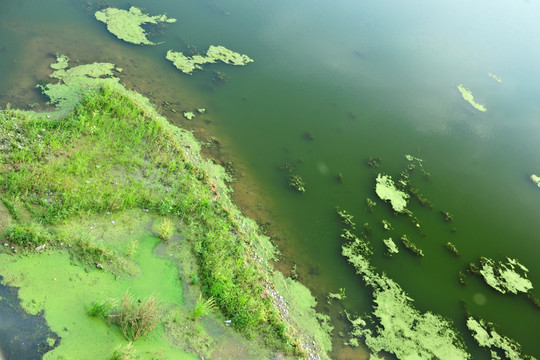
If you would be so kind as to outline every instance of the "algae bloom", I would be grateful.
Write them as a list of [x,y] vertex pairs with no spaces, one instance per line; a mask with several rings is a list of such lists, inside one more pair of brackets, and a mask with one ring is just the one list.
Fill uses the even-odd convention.
[[519,292],[527,292],[533,288],[531,281],[526,278],[527,268],[514,259],[507,258],[507,263],[499,262],[496,264],[494,260],[487,258],[482,258],[480,260],[482,267],[479,272],[483,277],[486,283],[490,286],[503,294],[509,292],[516,294]]
[[98,11],[95,14],[96,19],[106,24],[108,31],[115,35],[116,37],[129,43],[138,44],[154,45],[156,44],[147,39],[147,35],[141,25],[148,23],[154,24],[163,23],[173,23],[177,20],[173,18],[169,18],[165,15],[150,16],[143,13],[138,7],[131,7],[129,11],[110,7],[106,9]]
[[502,80],[496,75],[492,73],[488,73],[488,76],[494,80],[499,83],[502,83]]
[[483,112],[487,111],[486,107],[474,101],[474,98],[470,90],[466,89],[461,83],[457,86],[464,100],[471,104],[474,108],[482,112]]
[[393,209],[397,212],[401,213],[405,212],[409,195],[406,193],[397,189],[394,182],[390,176],[386,175],[378,174],[376,181],[377,182],[375,190],[377,194],[382,200],[386,200],[390,202]]
[[166,59],[172,61],[174,66],[186,74],[192,74],[193,71],[197,69],[203,69],[202,65],[207,64],[212,64],[220,61],[227,64],[239,66],[243,66],[254,61],[246,55],[235,52],[224,47],[211,45],[207,51],[206,56],[196,55],[189,57],[185,56],[182,52],[177,52],[170,50],[167,52]]

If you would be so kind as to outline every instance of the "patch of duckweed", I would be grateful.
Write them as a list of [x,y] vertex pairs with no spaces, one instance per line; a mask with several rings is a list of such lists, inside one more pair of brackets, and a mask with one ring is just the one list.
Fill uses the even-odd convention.
[[488,111],[484,105],[480,104],[475,101],[471,91],[467,89],[461,84],[460,83],[457,87],[461,94],[464,100],[468,102],[470,104],[476,109],[482,112]]
[[516,259],[507,258],[506,262],[501,261],[497,262],[488,258],[482,257],[480,260],[480,266],[479,273],[484,279],[487,284],[496,290],[504,294],[508,292],[515,294],[520,293],[518,292],[526,293],[534,288],[531,282],[527,277],[528,269],[517,261]]
[[98,89],[103,86],[119,86],[119,79],[114,76],[115,65],[110,63],[101,63],[95,62],[91,64],[86,64],[68,68],[69,59],[66,55],[58,54],[55,62],[50,67],[54,70],[50,77],[59,81],[56,83],[50,83],[38,86],[49,99],[49,104],[54,104],[58,110],[58,116],[64,115],[78,104],[89,90],[93,90]]
[[523,359],[534,360],[534,357],[523,354],[520,345],[515,341],[503,335],[499,334],[494,324],[487,322],[482,319],[478,320],[471,316],[467,317],[467,328],[470,330],[473,337],[480,346],[489,349],[491,354],[492,359],[498,359],[519,360]]
[[205,56],[198,55],[190,56],[186,56],[181,52],[177,52],[170,50],[167,52],[166,59],[172,61],[174,66],[184,73],[188,74],[192,74],[193,71],[197,69],[203,69],[202,65],[215,63],[219,61],[230,65],[243,66],[254,61],[246,55],[238,53],[228,49],[223,46],[217,46],[211,45],[207,51]]
[[96,12],[95,15],[96,19],[106,24],[108,31],[115,35],[118,38],[127,42],[135,44],[155,45],[156,44],[147,39],[147,35],[141,26],[148,23],[152,24],[165,23],[173,23],[177,20],[173,18],[169,18],[165,15],[160,15],[152,16],[145,14],[138,8],[132,6],[129,11],[110,7]]
[[376,179],[376,185],[375,190],[380,199],[390,202],[391,205],[394,210],[399,213],[405,213],[407,205],[408,194],[402,191],[397,189],[395,184],[390,175],[383,175],[379,173]]

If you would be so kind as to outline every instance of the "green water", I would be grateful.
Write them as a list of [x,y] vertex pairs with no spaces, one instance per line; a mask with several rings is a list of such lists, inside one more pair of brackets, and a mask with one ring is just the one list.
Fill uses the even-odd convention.
[[[199,107],[208,108],[207,114],[189,122],[164,108],[164,114],[204,138],[212,134],[221,140],[223,153],[244,169],[253,182],[274,227],[280,231],[276,241],[288,265],[294,261],[302,279],[320,299],[344,286],[349,297],[343,305],[350,311],[361,313],[371,308],[369,294],[341,255],[340,226],[335,214],[336,205],[354,214],[358,223],[370,222],[374,230],[375,265],[402,285],[420,310],[431,310],[452,318],[458,328],[465,331],[462,299],[471,312],[499,325],[502,333],[522,343],[525,353],[539,357],[540,314],[524,297],[497,294],[480,280],[469,275],[466,288],[457,283],[457,273],[480,256],[518,258],[528,269],[534,287],[540,286],[538,205],[540,192],[527,176],[540,173],[540,85],[540,27],[537,22],[540,5],[537,1],[455,1],[444,4],[427,1],[276,1],[110,1],[110,5],[126,8],[133,3],[152,15],[162,13],[179,20],[153,39],[165,44],[142,48],[119,41],[89,12],[86,2],[59,0],[52,3],[32,0],[0,2],[0,104],[11,103],[20,107],[43,100],[32,85],[47,77],[54,53],[64,52],[76,62],[109,61],[123,68],[122,81],[159,104],[166,99],[178,112]],[[397,177],[406,164],[405,153],[422,158],[431,180],[415,179],[415,184],[435,207],[430,211],[412,202],[411,209],[422,222],[422,232],[415,230],[405,218],[395,217],[387,205],[379,202],[373,215],[365,210],[365,197],[376,198],[374,187],[377,170]],[[217,64],[189,76],[176,71],[164,57],[167,50],[185,51],[188,43],[205,52],[209,45],[222,45],[250,56],[256,61],[243,68]],[[388,236],[377,222],[384,217],[393,222],[392,237],[408,234],[426,255],[421,261],[404,252],[392,259],[382,256],[383,247],[376,241]],[[308,192],[299,195],[287,187],[287,175],[278,168],[286,162],[297,165],[295,172],[305,180]],[[464,101],[456,87],[463,83],[488,110],[481,114]],[[225,72],[231,80],[211,90],[212,70]],[[456,260],[441,246],[451,240],[462,253]],[[489,358],[464,334],[475,359]],[[365,165],[369,156],[382,158],[380,169]],[[439,210],[452,212],[455,220],[449,225],[442,220]],[[480,292],[486,299],[485,305],[477,305],[472,298]],[[502,79],[502,85],[487,76],[490,71]],[[343,173],[344,183],[334,180],[337,173]],[[339,345],[334,357],[341,358]],[[335,311],[324,305],[323,311]],[[305,138],[308,131],[314,140]]]

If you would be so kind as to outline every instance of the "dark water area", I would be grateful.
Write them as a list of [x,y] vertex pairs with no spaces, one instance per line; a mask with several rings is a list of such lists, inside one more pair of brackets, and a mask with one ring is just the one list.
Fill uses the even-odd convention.
[[[354,215],[358,224],[371,223],[375,266],[397,281],[414,300],[418,309],[448,316],[462,333],[474,359],[489,359],[489,353],[477,347],[465,326],[464,303],[468,311],[498,325],[501,333],[520,342],[525,353],[539,357],[540,312],[522,296],[498,294],[476,276],[467,276],[467,286],[460,285],[456,276],[480,256],[501,260],[514,257],[528,268],[534,296],[539,297],[540,271],[540,223],[538,213],[540,190],[529,179],[530,174],[540,174],[540,33],[538,1],[454,1],[446,4],[421,0],[365,2],[351,1],[172,1],[108,1],[111,6],[127,9],[132,4],[152,15],[164,13],[179,20],[151,39],[164,44],[142,47],[117,40],[93,15],[99,2],[18,0],[0,3],[0,107],[9,102],[20,108],[45,101],[33,86],[50,74],[48,67],[57,52],[68,54],[74,64],[96,61],[112,62],[124,69],[120,77],[127,86],[150,97],[172,121],[192,130],[204,142],[212,135],[220,139],[221,149],[208,149],[227,158],[246,174],[237,186],[237,199],[247,207],[260,203],[284,258],[280,266],[286,271],[295,263],[301,279],[321,301],[321,311],[336,315],[342,307],[357,315],[371,311],[371,295],[341,255],[340,224],[335,211],[336,205]],[[414,184],[433,205],[432,211],[411,200],[410,209],[421,221],[421,230],[415,229],[406,218],[394,215],[389,205],[379,201],[373,213],[366,211],[366,197],[376,200],[375,181],[378,171],[397,177],[407,164],[406,153],[422,159],[430,180],[414,177]],[[242,68],[216,64],[187,76],[178,71],[165,58],[166,50],[186,51],[189,44],[202,53],[211,45],[222,45],[251,57],[256,61]],[[397,237],[407,233],[426,255],[420,260],[403,251],[391,260],[383,255],[382,238]],[[306,183],[306,194],[297,193],[288,187],[288,174],[279,168],[290,163]],[[471,90],[476,101],[486,106],[487,112],[477,111],[460,96],[458,83]],[[336,338],[334,359],[365,356],[341,345],[342,339]],[[344,287],[348,298],[341,304],[327,305],[324,300],[329,291],[334,293]],[[206,115],[187,122],[180,113],[200,106],[208,109]],[[225,73],[230,81],[217,85],[211,81],[214,70]],[[443,245],[450,240],[461,252],[459,259],[451,256]],[[379,169],[366,164],[367,157],[381,158]],[[455,221],[446,224],[439,211],[450,211]],[[381,219],[389,220],[395,229],[389,233],[382,229]],[[502,84],[487,76],[491,72],[501,78]],[[336,174],[343,174],[343,183],[336,181]],[[336,316],[336,327],[345,327]]]
[[[0,282],[0,359],[4,360],[30,360],[41,359],[45,353],[53,349],[60,339],[57,335],[50,330],[42,314],[34,315],[29,315],[21,308],[17,293],[19,293],[17,288],[4,285]],[[4,280],[0,275],[0,281]]]

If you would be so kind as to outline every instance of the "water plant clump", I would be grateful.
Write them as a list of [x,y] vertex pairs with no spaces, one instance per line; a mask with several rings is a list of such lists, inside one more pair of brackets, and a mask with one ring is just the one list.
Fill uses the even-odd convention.
[[[515,294],[521,292],[526,293],[533,289],[533,286],[531,282],[527,277],[528,269],[517,261],[516,259],[507,258],[506,262],[496,262],[490,258],[480,257],[480,266],[477,271],[484,279],[487,284],[496,290],[504,294],[508,292]],[[474,267],[472,272],[475,272]]]
[[94,17],[98,20],[106,24],[108,31],[115,35],[119,39],[123,40],[130,43],[137,44],[154,45],[156,44],[147,39],[147,35],[142,27],[143,24],[150,24],[173,23],[177,20],[173,18],[169,18],[165,15],[160,15],[152,16],[143,13],[139,8],[132,6],[129,11],[110,7],[96,12]]
[[383,227],[383,229],[387,230],[388,231],[393,229],[392,225],[391,224],[388,220],[384,219],[381,222],[381,223]]
[[540,176],[534,175],[536,174],[531,174],[530,178],[532,182],[538,186],[540,189]]
[[386,247],[387,250],[386,253],[388,256],[392,256],[395,254],[399,253],[399,250],[394,242],[391,238],[387,238],[389,239],[383,239],[383,242]]
[[377,168],[380,166],[381,159],[376,157],[369,157],[366,161],[368,166],[372,167]]
[[352,229],[356,229],[356,225],[354,221],[354,216],[345,210],[341,210],[338,208],[337,207],[337,212],[343,224],[351,228]]
[[55,63],[49,65],[54,71],[50,74],[50,78],[57,79],[58,83],[48,83],[44,85],[37,85],[36,87],[40,88],[44,95],[49,98],[48,104],[54,104],[58,111],[57,116],[64,115],[78,104],[86,93],[91,90],[96,90],[104,86],[114,87],[116,86],[120,87],[118,78],[114,76],[115,65],[111,63],[101,63],[95,62],[91,64],[82,64],[68,69],[69,57],[58,53]]
[[535,358],[523,353],[520,345],[514,340],[500,334],[497,330],[494,324],[481,319],[476,319],[470,315],[467,319],[467,327],[470,331],[473,337],[480,346],[489,349],[491,354],[492,359],[501,359],[500,355],[502,355],[504,359],[513,360],[517,359],[534,360]]
[[299,192],[304,193],[306,190],[306,185],[302,178],[298,175],[291,175],[288,182],[289,186],[295,190]]
[[405,234],[400,237],[400,240],[403,246],[409,251],[413,254],[417,256],[422,257],[424,256],[423,251],[416,246],[409,238],[406,234]]
[[500,78],[496,75],[492,73],[488,73],[488,76],[495,81],[499,83],[503,83],[502,82],[501,78]]
[[183,115],[186,119],[191,120],[196,116],[193,112],[189,111],[188,112],[184,112]]
[[243,66],[254,61],[246,55],[238,53],[228,49],[223,46],[217,46],[211,45],[207,51],[205,56],[198,55],[190,56],[186,56],[181,52],[177,52],[170,50],[167,52],[166,59],[172,61],[174,66],[181,71],[187,74],[192,74],[193,71],[199,69],[203,69],[202,65],[215,63],[219,61],[230,65]]
[[457,257],[461,256],[456,246],[451,242],[447,242],[445,245],[445,248],[452,254]]
[[483,112],[487,111],[486,107],[476,102],[475,101],[473,96],[470,90],[466,89],[461,83],[457,87],[461,94],[464,100],[468,102],[470,104],[476,109],[482,112]]
[[376,185],[375,190],[380,199],[387,201],[389,201],[392,207],[396,212],[401,213],[405,213],[407,205],[408,194],[400,190],[398,190],[392,178],[388,175],[383,175],[379,173],[376,179]]
[[369,212],[373,212],[374,207],[376,206],[376,202],[370,198],[366,198],[366,204],[369,211]]
[[441,213],[443,217],[443,219],[447,222],[452,222],[453,220],[453,215],[446,211],[441,211]]

